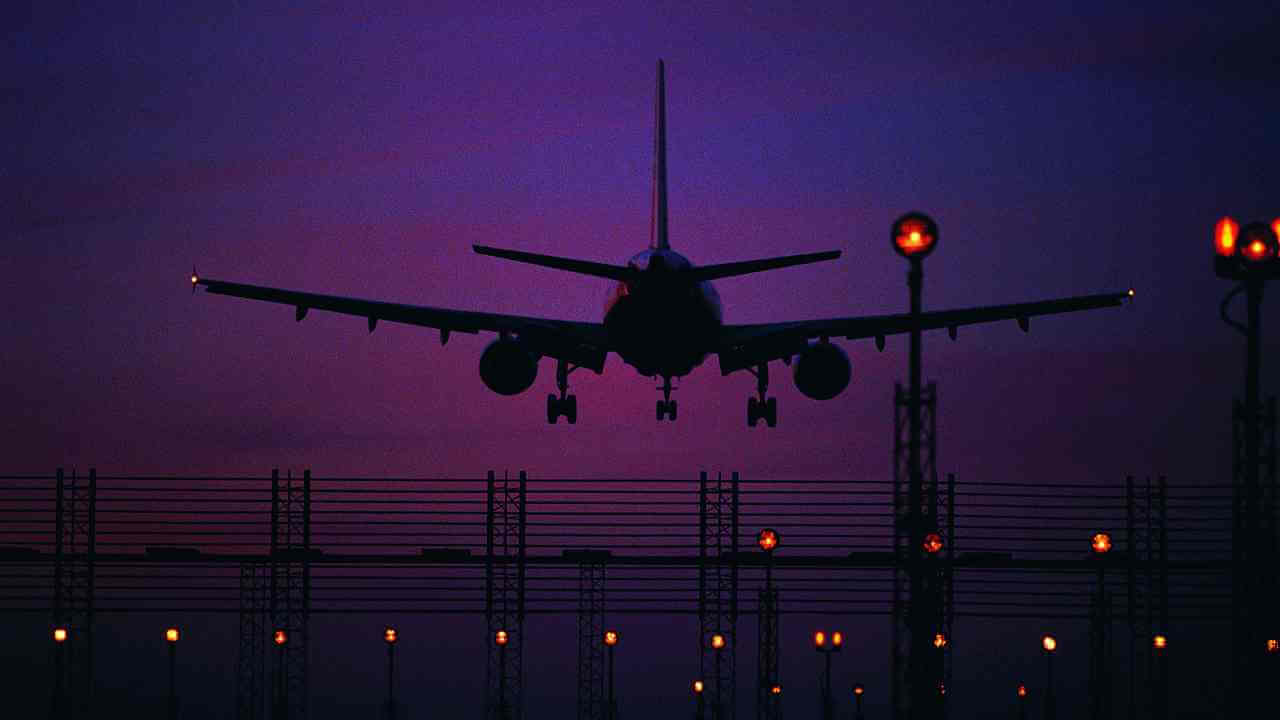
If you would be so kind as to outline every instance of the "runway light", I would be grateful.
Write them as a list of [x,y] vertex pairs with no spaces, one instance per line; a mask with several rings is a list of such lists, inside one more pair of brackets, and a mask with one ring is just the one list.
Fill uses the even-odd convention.
[[395,628],[389,627],[384,628],[384,641],[388,644],[395,644],[398,639],[398,634]]
[[1025,684],[1019,684],[1016,691],[1019,698],[1025,698],[1028,692]]
[[282,646],[286,644],[288,638],[285,630],[275,630],[273,634],[273,641],[275,645]]
[[842,646],[843,642],[843,636],[840,631],[836,631],[832,633],[831,639],[833,647],[838,649]]
[[825,632],[817,631],[813,636],[815,647],[820,648],[824,647],[826,643],[826,636]]
[[859,697],[863,695],[865,691],[863,685],[859,683],[855,685],[853,689],[854,695]]
[[58,627],[53,630],[53,638],[55,642],[60,644],[66,641],[68,637],[68,630],[63,627]]
[[1266,640],[1265,647],[1267,653],[1272,654],[1280,653],[1280,640],[1274,639],[1275,638]]
[[779,545],[780,539],[776,531],[771,528],[764,528],[758,533],[757,542],[758,546],[765,552],[769,552],[773,550]]
[[774,684],[776,685],[771,686],[770,690],[771,694],[776,695],[781,695],[782,689],[780,685]]
[[1166,636],[1162,634],[1153,635],[1152,644],[1153,649],[1158,650],[1163,650],[1167,648],[1168,640]]
[[498,630],[495,634],[494,641],[497,646],[505,646],[508,642],[509,639],[507,631],[503,630]]
[[1099,555],[1109,552],[1112,546],[1111,538],[1109,534],[1100,532],[1093,535],[1091,543],[1092,550]]
[[1047,634],[1042,636],[1042,646],[1045,651],[1049,653],[1056,651],[1057,645],[1056,638],[1051,635]]
[[930,554],[935,554],[943,548],[943,541],[941,535],[937,533],[928,533],[925,537],[923,543],[923,549]]
[[165,630],[165,640],[170,643],[174,643],[178,642],[180,635],[178,628],[172,627]]
[[609,630],[604,633],[604,643],[608,646],[615,646],[619,640],[619,634],[613,630]]
[[1218,255],[1224,257],[1233,257],[1236,250],[1236,241],[1239,231],[1239,225],[1230,217],[1222,217],[1215,226],[1214,235],[1215,250]]
[[933,219],[923,213],[913,212],[899,217],[892,226],[891,237],[894,249],[903,257],[912,258],[924,258],[936,247],[938,236],[938,228]]
[[711,647],[716,650],[721,650],[726,646],[727,642],[726,638],[721,634],[717,633],[712,635],[710,642]]
[[940,649],[946,646],[948,642],[945,633],[935,633],[933,640],[934,647]]
[[699,680],[694,680],[692,687],[694,694],[701,694],[704,689],[704,685],[703,681]]

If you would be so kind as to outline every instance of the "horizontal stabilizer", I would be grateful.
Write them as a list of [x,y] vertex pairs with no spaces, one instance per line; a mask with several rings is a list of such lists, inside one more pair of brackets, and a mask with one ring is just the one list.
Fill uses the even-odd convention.
[[838,259],[841,254],[839,250],[816,253],[795,255],[739,262],[710,265],[693,268],[690,272],[695,280],[702,281],[713,280],[719,278],[742,275],[799,265]]
[[608,278],[621,281],[632,277],[634,271],[629,267],[511,250],[475,245],[472,247],[476,253],[530,264],[553,268],[581,274]]

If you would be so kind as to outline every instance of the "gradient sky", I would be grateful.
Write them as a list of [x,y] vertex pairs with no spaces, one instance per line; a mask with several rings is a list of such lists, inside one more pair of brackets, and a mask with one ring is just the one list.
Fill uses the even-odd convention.
[[[59,465],[110,472],[247,473],[308,466],[318,474],[479,476],[489,469],[527,469],[533,477],[693,477],[699,469],[736,470],[753,477],[889,477],[893,381],[905,378],[905,338],[848,344],[856,379],[841,397],[823,404],[800,396],[782,365],[773,372],[780,426],[750,430],[743,423],[751,376],[720,377],[714,358],[679,383],[680,421],[653,422],[654,385],[611,356],[603,376],[574,373],[579,424],[547,426],[544,395],[554,389],[554,363],[544,360],[535,388],[513,399],[488,393],[476,370],[487,336],[457,336],[443,349],[435,332],[385,323],[369,336],[362,320],[316,312],[297,325],[291,308],[189,293],[190,265],[207,277],[403,302],[594,321],[601,318],[606,282],[473,255],[473,242],[617,263],[647,243],[654,60],[667,60],[671,244],[698,264],[840,248],[840,261],[718,282],[729,323],[899,312],[906,307],[905,264],[888,249],[888,223],[906,209],[927,210],[941,223],[941,246],[926,264],[925,308],[959,307],[1137,288],[1130,307],[1038,320],[1025,337],[1012,322],[926,336],[925,378],[939,381],[939,467],[965,479],[1121,482],[1125,474],[1167,473],[1173,482],[1226,482],[1230,400],[1242,377],[1243,342],[1216,317],[1226,285],[1210,272],[1210,227],[1224,212],[1243,220],[1280,217],[1280,147],[1274,139],[1280,22],[1274,6],[1165,2],[1116,8],[1114,3],[871,3],[822,7],[644,4],[587,9],[561,5],[355,8],[334,4],[229,3],[191,11],[150,3],[41,4],[4,12],[1,86],[5,341],[0,397],[5,472],[50,472]],[[1264,302],[1264,329],[1280,306],[1273,295]]]

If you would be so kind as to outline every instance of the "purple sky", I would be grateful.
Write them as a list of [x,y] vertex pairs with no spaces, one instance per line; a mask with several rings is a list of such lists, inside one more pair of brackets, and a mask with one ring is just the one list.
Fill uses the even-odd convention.
[[[0,91],[3,113],[4,348],[0,430],[6,472],[49,472],[61,464],[110,472],[255,473],[286,466],[331,475],[481,476],[486,469],[527,469],[532,476],[692,477],[702,468],[759,477],[889,477],[892,382],[905,377],[905,338],[849,344],[855,383],[826,404],[801,397],[780,365],[771,390],[780,402],[778,429],[745,428],[749,375],[721,378],[714,358],[679,384],[680,421],[654,423],[652,384],[611,356],[603,376],[575,373],[579,424],[547,426],[543,408],[555,365],[544,360],[535,388],[513,399],[489,394],[476,372],[488,336],[457,336],[443,349],[435,333],[386,323],[369,336],[361,319],[315,313],[297,325],[289,308],[188,292],[191,263],[208,277],[411,303],[598,321],[606,282],[473,255],[473,242],[617,263],[647,243],[654,60],[666,59],[672,246],[699,264],[841,248],[840,261],[718,282],[729,323],[899,312],[906,306],[905,264],[888,249],[888,223],[906,209],[927,210],[941,223],[942,244],[926,265],[925,307],[935,309],[1137,288],[1131,307],[1034,321],[1027,337],[1012,323],[927,335],[925,378],[939,381],[939,467],[966,479],[1121,482],[1125,474],[1167,473],[1174,482],[1225,482],[1231,394],[1241,381],[1243,344],[1216,316],[1226,285],[1210,272],[1210,227],[1225,212],[1242,221],[1280,216],[1280,155],[1274,136],[1280,25],[1273,8],[1180,2],[1119,9],[1104,1],[1045,7],[1015,4],[883,3],[816,9],[669,4],[586,10],[555,3],[524,8],[368,10],[300,7],[174,11],[170,3],[6,10]],[[1272,295],[1264,305],[1265,328],[1280,307]]]

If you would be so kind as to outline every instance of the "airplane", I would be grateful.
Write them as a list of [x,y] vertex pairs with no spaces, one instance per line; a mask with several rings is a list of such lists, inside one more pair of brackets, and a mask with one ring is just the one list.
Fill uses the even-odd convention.
[[369,333],[381,320],[438,329],[442,345],[455,333],[495,332],[498,336],[480,353],[479,374],[486,387],[500,395],[513,396],[528,390],[535,382],[541,357],[555,359],[557,393],[547,395],[547,422],[554,425],[562,415],[570,425],[577,422],[577,396],[568,393],[569,373],[586,367],[601,375],[607,354],[613,352],[645,378],[661,378],[663,399],[656,402],[656,420],[677,420],[677,402],[671,398],[672,379],[686,376],[714,353],[724,376],[743,369],[757,377],[757,394],[748,398],[747,427],[777,424],[777,398],[768,396],[769,363],[779,360],[792,367],[795,386],[808,398],[827,401],[842,393],[852,379],[850,357],[830,339],[873,339],[882,351],[886,336],[920,330],[947,328],[953,340],[958,326],[1013,319],[1026,331],[1030,317],[1118,306],[1133,295],[1133,291],[1073,297],[1043,301],[928,312],[754,324],[724,324],[721,302],[711,281],[839,258],[839,250],[697,266],[671,248],[668,233],[665,86],[664,63],[658,60],[650,238],[649,247],[620,265],[475,245],[475,253],[614,281],[601,323],[582,322],[469,311],[343,297],[217,280],[198,276],[193,266],[191,284],[210,293],[294,306],[297,322],[313,309],[366,318]]

